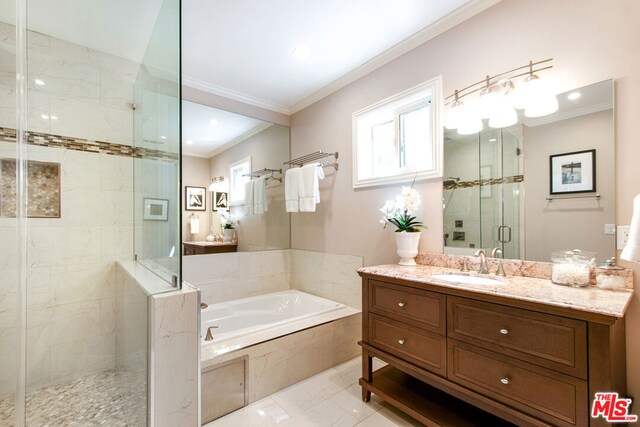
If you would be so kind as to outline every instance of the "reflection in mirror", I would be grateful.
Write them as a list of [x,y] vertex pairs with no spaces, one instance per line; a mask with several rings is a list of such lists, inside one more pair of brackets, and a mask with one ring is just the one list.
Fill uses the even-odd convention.
[[289,128],[234,113],[183,100],[183,198],[187,187],[206,187],[206,193],[203,211],[193,210],[183,202],[183,246],[185,255],[246,251],[257,251],[289,248],[290,235],[289,216],[285,211],[282,163],[289,159],[290,147]]
[[559,109],[555,114],[529,119],[520,113],[518,124],[507,128],[493,129],[484,124],[484,129],[477,134],[463,136],[452,130],[444,130],[444,182],[443,205],[445,254],[471,254],[481,248],[489,251],[496,246],[502,249],[504,258],[549,261],[551,252],[577,248],[597,252],[597,261],[603,261],[615,255],[613,80],[609,80],[558,94]]

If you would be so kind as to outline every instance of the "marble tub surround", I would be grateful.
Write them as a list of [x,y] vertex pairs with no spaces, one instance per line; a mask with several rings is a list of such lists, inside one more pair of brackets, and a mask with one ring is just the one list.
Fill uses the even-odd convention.
[[[439,287],[451,288],[460,290],[535,303],[581,311],[591,315],[602,315],[607,317],[622,318],[631,300],[633,290],[619,291],[605,290],[591,287],[585,288],[576,288],[554,284],[547,279],[531,277],[515,276],[509,276],[505,278],[506,283],[495,285],[483,285],[463,284],[431,278],[435,274],[460,274],[460,270],[436,266],[419,265],[415,267],[408,267],[396,265],[381,265],[362,268],[357,271],[362,275],[377,275],[394,279],[405,280],[424,284],[431,289]],[[477,273],[465,273],[473,275]]]
[[299,290],[344,304],[360,311],[362,304],[360,279],[355,271],[363,266],[363,257],[359,256],[345,255],[294,249],[291,249],[291,266],[290,273],[291,289]]
[[[486,257],[487,265],[490,272],[496,272],[498,265],[501,261],[507,276],[515,276],[537,278],[551,280],[552,263],[533,261],[504,259],[504,260]],[[469,271],[478,271],[480,264],[479,257],[471,256],[443,254],[439,253],[420,253],[416,258],[416,264],[421,265],[458,269],[462,267],[464,259],[467,259]],[[624,277],[625,282],[625,288],[629,290],[634,289],[633,271],[629,269],[623,269],[621,270],[613,270],[607,273],[608,275]],[[595,271],[594,269],[591,275],[590,286],[596,286]]]
[[355,357],[360,353],[360,348],[357,344],[361,333],[361,314],[357,313],[347,317],[303,330],[239,350],[230,352],[218,357],[206,359],[203,349],[202,369],[244,356],[248,356],[247,381],[249,403],[255,402],[274,393]]

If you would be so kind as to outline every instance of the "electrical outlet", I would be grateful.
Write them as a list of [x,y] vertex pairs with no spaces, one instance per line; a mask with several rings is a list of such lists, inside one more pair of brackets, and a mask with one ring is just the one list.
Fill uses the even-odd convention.
[[604,227],[604,234],[607,235],[615,235],[616,231],[616,225],[614,224],[605,224]]
[[618,226],[617,229],[617,249],[620,250],[624,249],[624,248],[627,243],[629,236],[630,230],[630,226]]

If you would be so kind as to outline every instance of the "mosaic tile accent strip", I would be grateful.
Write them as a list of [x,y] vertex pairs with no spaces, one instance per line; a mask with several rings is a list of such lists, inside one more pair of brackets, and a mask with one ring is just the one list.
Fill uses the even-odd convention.
[[[34,161],[27,161],[27,190],[28,198],[27,217],[32,218],[60,218],[61,214],[60,179],[60,164]],[[16,218],[16,159],[0,159],[0,217]]]
[[[177,161],[179,156],[175,153],[139,147],[133,147],[128,145],[99,141],[95,141],[79,138],[30,131],[26,133],[27,135],[27,141],[29,145],[50,147],[55,148],[62,148],[71,150],[120,156],[171,161]],[[16,142],[16,130],[10,128],[0,127],[0,141],[14,143]]]
[[524,182],[524,175],[515,175],[513,176],[503,177],[497,178],[468,181],[463,181],[451,184],[444,184],[443,186],[444,190],[468,188],[479,186],[484,186],[502,184],[515,183]]

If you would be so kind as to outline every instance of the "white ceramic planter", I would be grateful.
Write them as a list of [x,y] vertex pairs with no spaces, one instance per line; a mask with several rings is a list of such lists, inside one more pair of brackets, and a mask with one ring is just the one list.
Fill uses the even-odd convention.
[[418,249],[421,232],[395,232],[397,248],[397,253],[400,258],[399,265],[412,266],[416,266],[415,258],[418,254]]
[[225,242],[231,242],[233,239],[234,234],[235,230],[234,229],[230,229],[227,228],[223,229],[223,233]]

